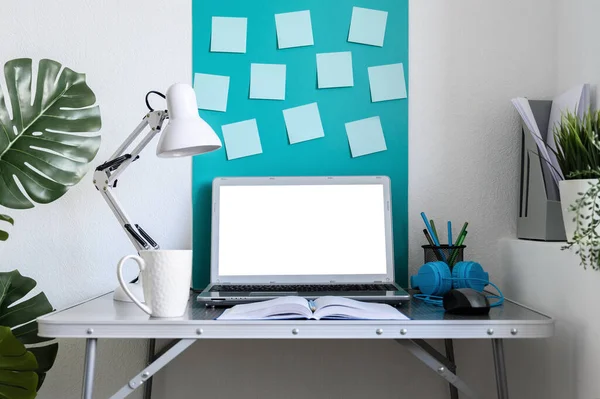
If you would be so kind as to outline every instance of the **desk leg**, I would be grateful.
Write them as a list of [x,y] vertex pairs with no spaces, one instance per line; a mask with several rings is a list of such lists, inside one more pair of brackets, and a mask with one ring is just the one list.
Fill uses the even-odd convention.
[[[455,359],[453,343],[452,339],[444,339],[446,356],[449,362],[449,366],[448,366],[450,370],[453,374],[457,374],[457,368],[455,363]],[[458,390],[455,386],[450,383],[449,386],[451,399],[459,399],[459,395]]]
[[122,399],[126,397],[143,384],[157,372],[169,363],[176,357],[198,340],[196,339],[182,339],[177,341],[171,346],[169,346],[167,350],[163,350],[155,359],[152,363],[145,368],[129,381],[129,383],[121,388],[116,394],[111,397],[111,399]]
[[[147,359],[146,365],[149,365],[155,360],[156,339],[150,339],[148,344]],[[151,377],[145,382],[144,388],[143,399],[151,399],[152,389],[153,377]]]
[[97,338],[90,338],[86,340],[86,349],[84,371],[82,391],[82,399],[92,399],[93,392],[94,374],[96,356],[96,352]]
[[395,341],[403,346],[414,356],[420,360],[448,382],[449,383],[454,386],[466,397],[473,399],[479,399],[480,397],[473,392],[466,383],[450,370],[452,366],[448,359],[441,354],[427,343],[423,340],[419,339],[407,340],[408,339],[400,340],[399,339]]
[[498,399],[509,399],[508,388],[504,355],[503,340],[501,339],[492,339],[492,344],[496,381],[497,389],[497,393]]

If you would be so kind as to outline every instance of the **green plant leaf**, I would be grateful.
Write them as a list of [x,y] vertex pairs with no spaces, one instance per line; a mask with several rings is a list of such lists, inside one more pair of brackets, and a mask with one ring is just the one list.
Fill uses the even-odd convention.
[[[88,165],[96,155],[100,145],[100,136],[91,134],[101,129],[100,107],[94,106],[96,98],[92,90],[87,86],[84,74],[77,73],[55,61],[44,59],[39,62],[34,95],[32,64],[32,59],[16,59],[5,63],[4,70],[8,99],[0,92],[0,205],[16,209],[32,208],[35,203],[47,204],[63,196],[70,187],[78,183],[86,173]],[[12,119],[7,106],[7,100],[11,107]],[[22,190],[15,181],[22,185]]]
[[32,399],[36,397],[39,375],[35,372],[38,368],[38,363],[34,354],[27,350],[25,346],[15,337],[9,327],[0,326],[0,399]]
[[38,376],[36,380],[41,385],[45,377],[46,372],[51,368],[55,361],[58,349],[58,344],[46,338],[38,337],[38,331],[37,318],[52,311],[52,306],[43,292],[25,300],[22,299],[36,286],[35,280],[21,275],[18,270],[8,272],[0,272],[0,325],[13,328],[12,334],[34,354],[38,365],[35,370]]
[[[13,225],[14,225],[14,221],[10,216],[2,214],[0,214],[0,221],[9,223]],[[9,236],[8,232],[5,231],[0,229],[0,241],[6,241],[9,237]]]
[[562,115],[561,123],[554,128],[555,141],[557,146],[555,153],[562,173],[567,179],[587,179],[600,177],[600,138],[598,134],[600,131],[600,112],[586,112],[582,118],[569,111]]

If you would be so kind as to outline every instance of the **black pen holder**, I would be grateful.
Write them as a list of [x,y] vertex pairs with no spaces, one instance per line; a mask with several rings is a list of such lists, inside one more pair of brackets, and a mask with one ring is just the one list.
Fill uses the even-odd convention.
[[423,245],[422,247],[424,251],[424,263],[435,262],[440,261],[444,261],[452,268],[457,262],[463,261],[464,257],[464,250],[467,246],[453,246],[443,245],[439,246]]

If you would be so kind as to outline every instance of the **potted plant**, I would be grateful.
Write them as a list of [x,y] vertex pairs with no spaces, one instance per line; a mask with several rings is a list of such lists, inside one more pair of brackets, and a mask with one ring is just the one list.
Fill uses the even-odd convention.
[[[86,82],[85,75],[63,67],[59,62],[45,59],[40,61],[35,75],[31,59],[9,60],[4,66],[6,96],[0,95],[0,207],[14,209],[30,209],[37,204],[48,204],[60,198],[84,177],[100,146],[100,138],[101,118],[95,95]],[[29,295],[37,284],[34,279],[23,276],[16,270],[0,272],[0,398],[35,399],[49,369],[53,366],[58,350],[58,343],[51,339],[39,337],[36,318],[52,311],[52,306],[43,292],[33,295]],[[15,224],[13,218],[0,211],[0,242],[9,239],[9,232],[5,229]],[[7,103],[12,105],[12,120],[7,109]],[[37,88],[34,96],[32,82]]]
[[596,112],[586,112],[582,119],[569,112],[565,114],[554,132],[557,148],[555,152],[560,168],[565,179],[559,183],[563,216],[568,244],[567,249],[577,244],[577,252],[581,258],[581,262],[584,267],[590,266],[594,269],[600,269],[600,111]]

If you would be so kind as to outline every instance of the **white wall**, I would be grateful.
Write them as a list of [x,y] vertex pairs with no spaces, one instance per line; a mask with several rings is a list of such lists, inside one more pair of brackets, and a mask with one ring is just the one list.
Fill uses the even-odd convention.
[[[457,222],[469,221],[466,256],[482,263],[494,279],[501,271],[501,260],[497,249],[499,237],[513,237],[516,233],[516,211],[518,207],[518,177],[520,151],[519,120],[509,100],[514,97],[549,98],[555,94],[556,64],[556,2],[551,0],[503,1],[460,0],[456,1],[424,1],[412,0],[411,8],[410,168],[409,198],[410,234],[410,271],[415,272],[422,263],[422,222],[418,214],[423,210],[432,218]],[[484,392],[490,399],[495,397],[491,350],[489,342],[470,340],[456,342],[458,374],[478,392]],[[528,394],[527,373],[514,372],[512,362],[508,374],[511,398],[544,397]],[[506,353],[513,354],[516,346],[509,342]],[[443,397],[441,392],[437,395],[430,389],[430,397]]]
[[[151,89],[165,90],[173,82],[191,80],[191,5],[189,0],[165,2],[137,0],[63,0],[59,2],[6,0],[2,2],[0,18],[0,64],[17,57],[52,58],[77,71],[86,73],[89,85],[95,92],[103,114],[102,145],[94,166],[104,161],[134,128],[145,114],[144,95]],[[17,220],[10,240],[0,244],[0,270],[20,269],[21,273],[35,278],[55,307],[62,308],[113,289],[117,283],[114,270],[121,256],[135,252],[94,187],[89,173],[81,183],[55,203],[26,211],[0,210],[13,216]],[[119,194],[131,217],[138,221],[166,248],[189,247],[191,207],[190,200],[190,160],[158,160],[153,153],[155,146],[151,146],[120,180]],[[145,342],[105,341],[99,343],[99,378],[96,392],[98,398],[108,397],[137,372],[144,360]],[[57,363],[49,374],[40,394],[41,398],[79,398],[83,361],[84,341],[61,341]]]
[[557,41],[558,45],[557,62],[558,67],[557,74],[558,89],[562,92],[577,84],[590,83],[597,85],[600,81],[600,52],[598,51],[597,28],[597,18],[600,13],[600,2],[593,0],[559,0],[559,10],[557,28]]
[[[517,194],[518,122],[508,100],[515,96],[548,97],[555,93],[556,79],[555,0],[505,0],[501,2],[474,0],[412,0],[411,4],[410,151],[410,265],[413,272],[422,260],[419,212],[423,210],[438,220],[470,221],[469,256],[481,260],[494,274],[499,261],[495,250],[498,237],[514,235]],[[104,115],[103,144],[97,163],[105,159],[144,114],[143,95],[150,89],[165,89],[172,81],[189,81],[191,74],[191,43],[190,0],[163,2],[154,1],[76,0],[57,2],[5,0],[0,18],[0,61],[22,56],[54,58],[77,70],[87,72],[89,83],[96,92]],[[215,342],[201,342],[155,379],[155,398],[172,398],[204,396],[261,398],[328,397],[361,398],[375,391],[390,397],[414,395],[445,397],[447,385],[391,342]],[[0,246],[2,269],[18,268],[36,278],[58,308],[109,290],[115,286],[114,267],[120,256],[133,251],[87,178],[57,203],[26,212],[9,212],[18,220],[10,242]],[[151,149],[120,182],[123,202],[166,247],[185,246],[189,243],[189,165],[186,161],[173,163],[154,159]],[[143,361],[145,343],[100,342],[98,397],[106,397],[130,378]],[[83,342],[63,341],[57,364],[49,375],[40,398],[78,398],[83,357]],[[456,343],[460,375],[491,398],[494,385],[489,344],[469,341]],[[235,385],[229,382],[232,375],[241,378]],[[295,387],[286,391],[285,384]]]
[[597,371],[600,367],[600,343],[599,338],[600,320],[597,316],[598,288],[600,281],[600,273],[581,267],[577,256],[570,251],[561,251],[562,243],[547,243],[505,239],[500,244],[500,254],[502,258],[502,270],[497,276],[497,282],[503,287],[505,295],[555,318],[555,336],[547,340],[510,342],[506,349],[507,366],[510,372],[509,376],[527,375],[526,379],[514,379],[511,391],[522,393],[524,397],[535,397],[551,399],[588,399],[600,397],[600,381],[597,377]]
[[[600,383],[596,371],[600,368],[599,321],[596,308],[600,273],[582,268],[576,255],[567,251],[561,251],[561,243],[539,243],[511,239],[502,241],[499,253],[501,265],[496,276],[506,295],[520,302],[553,316],[556,321],[555,336],[551,339],[534,342],[511,342],[507,347],[507,363],[512,375],[527,375],[527,379],[514,381],[511,389],[526,396],[553,399],[587,399],[600,397]],[[597,20],[600,13],[600,3],[596,0],[559,0],[557,14],[556,93],[564,91],[577,84],[590,83],[597,86],[600,82],[600,55],[598,51]],[[596,86],[596,105],[600,104],[597,97],[598,93]]]
[[471,0],[449,1],[411,1],[410,64],[410,168],[409,199],[411,272],[422,264],[422,223],[420,212],[425,211],[430,218],[454,221],[457,230],[464,221],[470,222],[466,254],[490,269],[499,262],[494,250],[498,237],[515,235],[520,142],[517,115],[509,101],[518,95],[542,99],[555,93],[555,8],[552,1],[544,0],[510,1],[485,1]]

